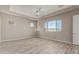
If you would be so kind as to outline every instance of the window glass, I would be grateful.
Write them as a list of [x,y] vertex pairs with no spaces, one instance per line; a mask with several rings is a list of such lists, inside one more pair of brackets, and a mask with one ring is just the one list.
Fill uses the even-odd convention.
[[49,21],[48,24],[48,31],[56,31],[56,21]]
[[51,21],[46,21],[44,25],[46,31],[50,32],[54,32],[61,31],[62,23],[62,21],[60,20],[55,20]]
[[57,31],[61,31],[62,23],[62,21],[61,20],[57,20]]

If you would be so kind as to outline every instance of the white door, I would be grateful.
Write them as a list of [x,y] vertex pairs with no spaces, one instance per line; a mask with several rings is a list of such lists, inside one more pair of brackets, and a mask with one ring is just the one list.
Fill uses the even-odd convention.
[[73,18],[73,44],[75,44],[79,45],[79,15],[74,15]]

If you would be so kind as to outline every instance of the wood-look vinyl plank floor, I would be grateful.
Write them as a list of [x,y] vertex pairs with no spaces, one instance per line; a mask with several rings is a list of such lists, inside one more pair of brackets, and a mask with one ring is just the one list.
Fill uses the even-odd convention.
[[51,40],[53,41],[49,40],[48,40],[37,38],[31,38],[33,39],[28,39],[18,40],[5,42],[1,42],[0,45],[0,54],[68,54],[79,53],[79,46],[74,45],[70,44],[63,43],[61,42]]

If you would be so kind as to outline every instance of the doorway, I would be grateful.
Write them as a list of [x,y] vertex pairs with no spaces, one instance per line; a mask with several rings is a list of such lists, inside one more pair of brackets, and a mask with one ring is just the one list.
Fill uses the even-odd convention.
[[73,44],[79,45],[79,15],[74,15],[73,18]]

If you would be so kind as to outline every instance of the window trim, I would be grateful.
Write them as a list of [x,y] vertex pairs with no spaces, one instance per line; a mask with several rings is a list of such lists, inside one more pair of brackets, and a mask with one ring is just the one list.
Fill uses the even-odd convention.
[[[48,22],[53,21],[55,21],[55,20],[46,20],[44,23],[44,31],[46,32],[61,32],[62,30],[62,20],[60,19],[56,19],[56,26],[56,31],[48,31]],[[61,30],[59,31],[58,28],[57,23],[58,25],[57,20],[61,20]],[[47,21],[47,28],[45,28],[45,24]]]

